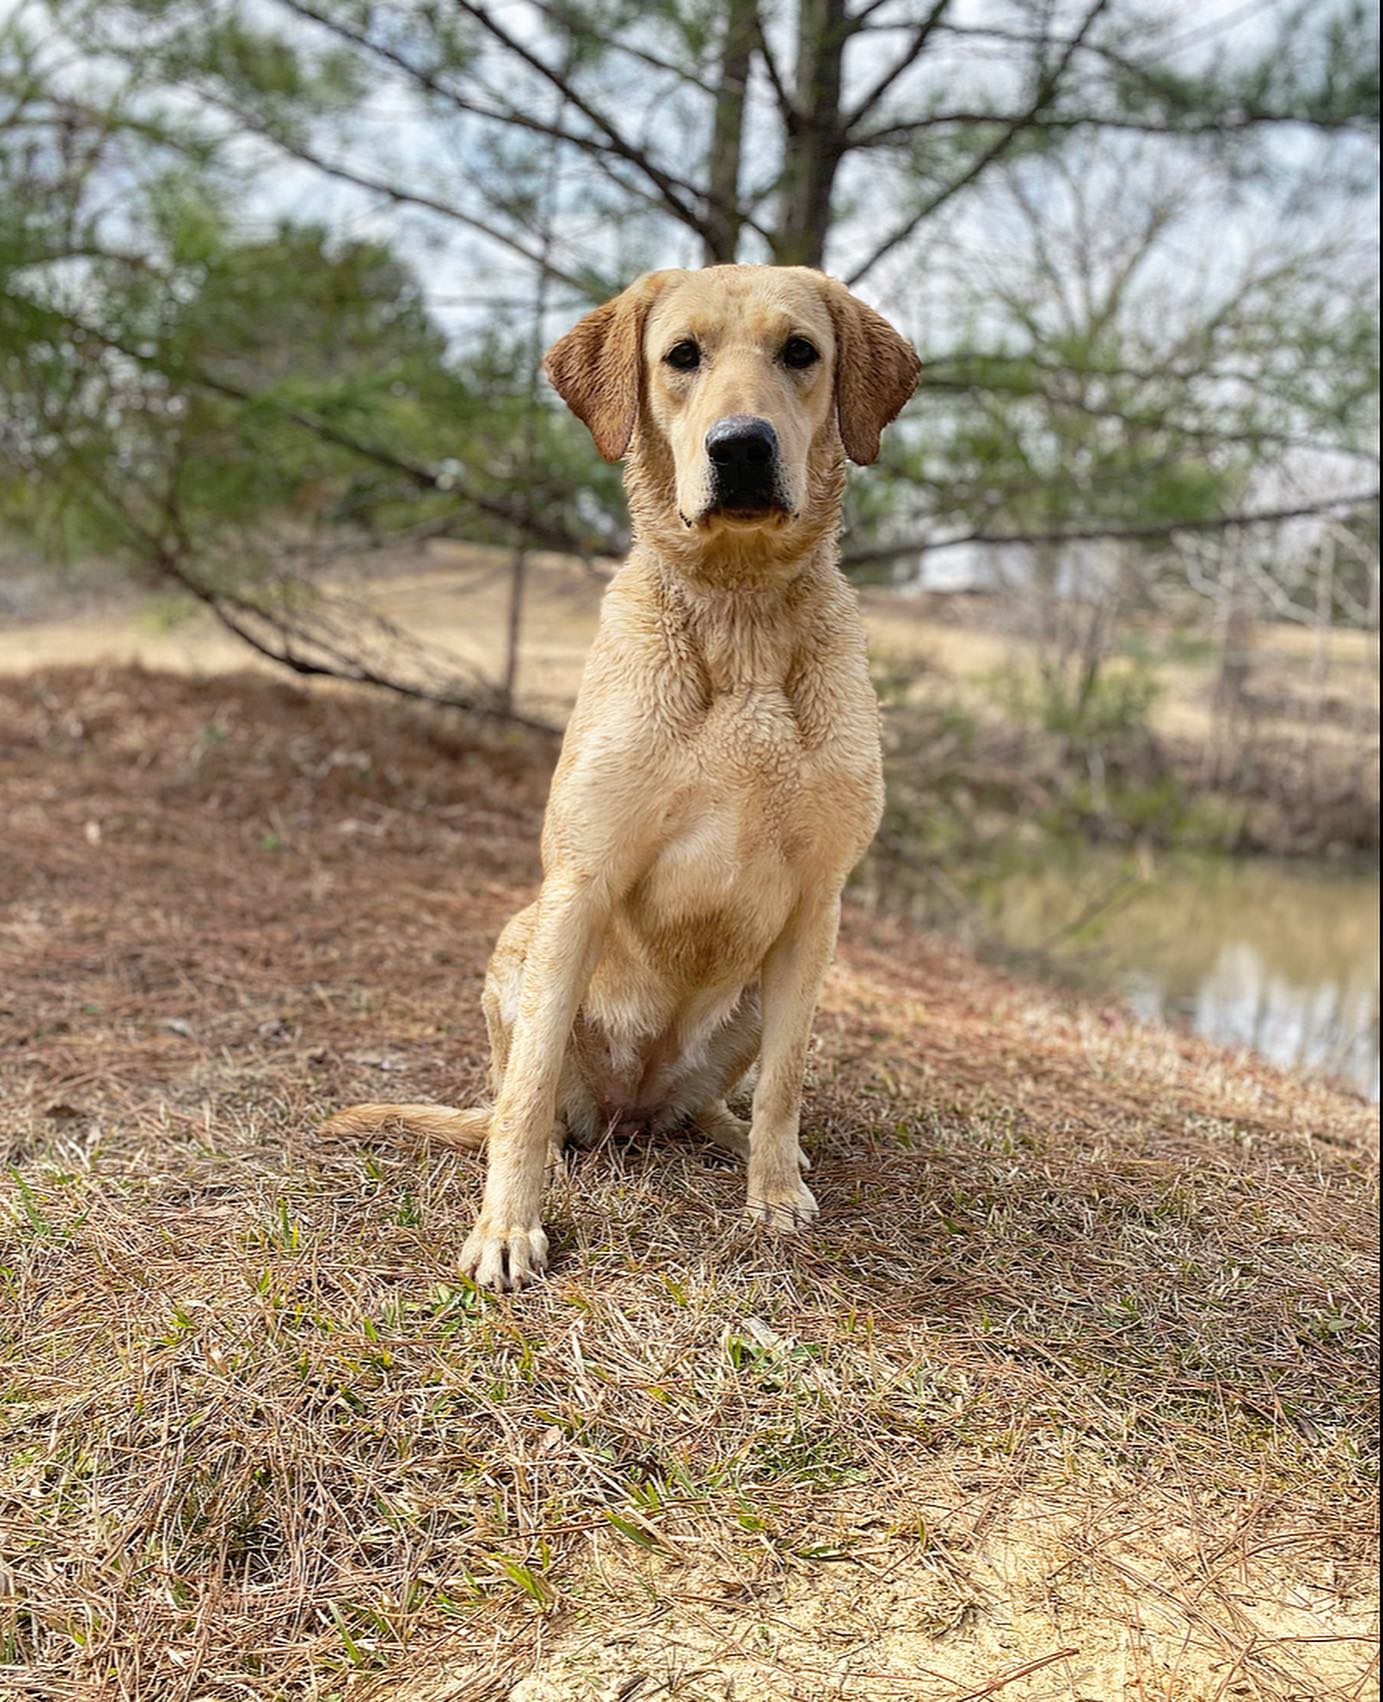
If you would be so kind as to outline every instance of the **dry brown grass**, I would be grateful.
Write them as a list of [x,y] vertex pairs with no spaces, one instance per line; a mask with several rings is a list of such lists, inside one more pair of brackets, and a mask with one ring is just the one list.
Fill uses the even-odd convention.
[[532,883],[545,751],[340,692],[303,693],[253,675],[197,679],[78,669],[0,681],[0,774],[5,812],[0,969],[0,1135],[3,1139],[0,1696],[29,1699],[556,1698],[1046,1699],[1357,1698],[1374,1694],[1371,1585],[1375,1364],[1373,1113],[1358,1100],[981,969],[962,955],[855,913],[817,1030],[808,1138],[823,1221],[801,1240],[769,1244],[739,1227],[740,1178],[692,1141],[624,1142],[579,1155],[551,1198],[554,1275],[532,1295],[493,1301],[455,1274],[481,1167],[471,1156],[339,1148],[315,1133],[321,1112],[355,1097],[474,1098],[484,1071],[477,993],[489,941]]

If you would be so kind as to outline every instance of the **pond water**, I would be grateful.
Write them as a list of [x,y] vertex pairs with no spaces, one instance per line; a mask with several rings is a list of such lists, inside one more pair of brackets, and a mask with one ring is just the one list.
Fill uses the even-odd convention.
[[1180,1022],[1218,1043],[1249,1048],[1278,1063],[1334,1076],[1376,1101],[1380,1086],[1379,878],[1376,869],[1340,872],[1262,858],[1205,860],[1179,857],[1132,867],[1113,858],[1084,854],[1038,870],[1013,873],[992,884],[966,928],[973,940],[1097,992],[1117,996],[1146,1019]]

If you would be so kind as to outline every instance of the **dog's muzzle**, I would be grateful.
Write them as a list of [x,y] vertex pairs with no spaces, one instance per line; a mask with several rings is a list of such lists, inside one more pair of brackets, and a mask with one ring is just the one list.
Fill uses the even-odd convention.
[[779,442],[774,426],[765,419],[749,415],[732,415],[715,422],[706,434],[705,445],[711,468],[711,501],[707,513],[749,518],[784,512],[787,507],[782,488]]

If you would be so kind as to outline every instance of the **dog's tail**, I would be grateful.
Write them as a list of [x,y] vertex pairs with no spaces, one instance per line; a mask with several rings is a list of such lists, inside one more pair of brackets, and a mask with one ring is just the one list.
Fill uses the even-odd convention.
[[491,1117],[491,1107],[463,1110],[427,1103],[363,1103],[346,1108],[334,1114],[322,1125],[323,1133],[335,1136],[358,1137],[371,1135],[421,1137],[446,1145],[469,1149],[483,1147],[488,1134]]

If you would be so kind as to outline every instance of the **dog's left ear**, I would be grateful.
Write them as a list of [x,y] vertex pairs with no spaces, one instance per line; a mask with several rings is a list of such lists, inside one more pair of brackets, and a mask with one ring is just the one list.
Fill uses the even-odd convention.
[[836,339],[835,387],[839,429],[846,453],[856,464],[869,465],[877,458],[881,430],[894,419],[912,395],[923,366],[911,344],[882,317],[834,280],[828,280],[827,300],[832,316]]
[[667,271],[644,274],[616,297],[587,314],[548,351],[544,367],[556,391],[591,432],[602,458],[614,462],[627,452],[637,418],[642,376],[642,335],[648,309],[672,273]]

